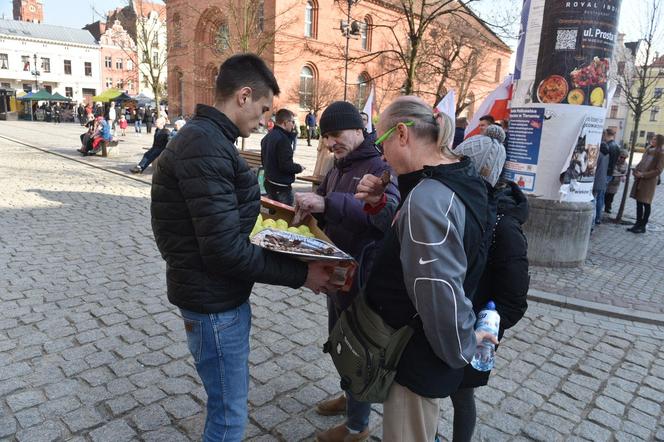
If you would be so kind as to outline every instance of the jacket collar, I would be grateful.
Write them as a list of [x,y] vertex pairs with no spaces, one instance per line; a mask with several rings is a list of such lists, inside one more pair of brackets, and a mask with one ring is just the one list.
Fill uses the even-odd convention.
[[224,114],[214,107],[203,104],[197,104],[195,111],[195,118],[199,118],[211,120],[215,124],[217,125],[229,141],[234,142],[240,136],[239,130],[235,124]]

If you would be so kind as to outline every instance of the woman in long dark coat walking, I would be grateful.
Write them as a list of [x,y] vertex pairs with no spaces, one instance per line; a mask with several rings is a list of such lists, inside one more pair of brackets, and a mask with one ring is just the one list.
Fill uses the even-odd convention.
[[626,230],[635,233],[645,233],[648,221],[651,211],[651,206],[661,173],[664,171],[664,135],[658,134],[651,139],[651,146],[647,149],[638,165],[634,168],[633,173],[635,180],[631,190],[630,196],[636,200],[637,204],[636,210],[637,214],[637,220],[633,227]]

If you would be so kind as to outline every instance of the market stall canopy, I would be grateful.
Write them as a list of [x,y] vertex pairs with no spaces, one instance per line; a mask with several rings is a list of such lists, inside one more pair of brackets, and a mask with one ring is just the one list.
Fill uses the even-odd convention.
[[50,94],[47,90],[43,89],[35,93],[29,93],[24,96],[20,98],[20,100],[27,101],[49,101],[53,100],[53,95]]
[[152,98],[142,93],[133,97],[133,98],[137,103],[138,106],[155,106],[155,102],[154,98]]
[[52,101],[63,102],[67,102],[71,101],[71,99],[63,96],[57,92],[52,95]]
[[92,97],[93,102],[103,102],[105,103],[113,101],[125,101],[132,100],[132,98],[121,90],[116,88],[110,88],[96,96]]

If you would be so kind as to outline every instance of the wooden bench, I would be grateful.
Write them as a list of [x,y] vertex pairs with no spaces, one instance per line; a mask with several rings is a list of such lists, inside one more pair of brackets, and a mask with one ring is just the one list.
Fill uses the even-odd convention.
[[101,142],[102,147],[101,149],[102,157],[108,157],[108,153],[111,151],[114,151],[116,155],[119,151],[118,146],[119,143],[118,140],[113,140],[113,139],[109,141],[105,141],[105,140]]
[[239,150],[238,152],[241,157],[245,159],[249,166],[253,170],[259,170],[262,166],[261,152],[259,151]]

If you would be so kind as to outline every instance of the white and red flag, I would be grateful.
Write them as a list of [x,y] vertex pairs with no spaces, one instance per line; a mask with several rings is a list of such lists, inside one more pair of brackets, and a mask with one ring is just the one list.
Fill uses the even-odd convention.
[[481,116],[488,115],[493,116],[496,121],[508,119],[510,111],[509,104],[512,95],[513,79],[512,75],[508,75],[501,85],[488,96],[482,103],[469,122],[465,132],[465,138],[479,134],[479,122]]

